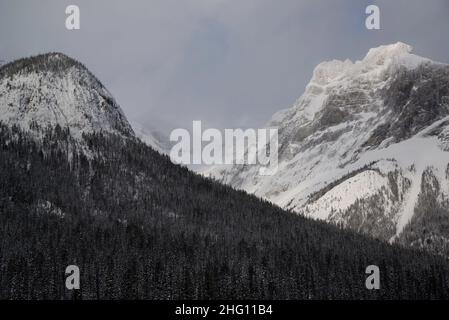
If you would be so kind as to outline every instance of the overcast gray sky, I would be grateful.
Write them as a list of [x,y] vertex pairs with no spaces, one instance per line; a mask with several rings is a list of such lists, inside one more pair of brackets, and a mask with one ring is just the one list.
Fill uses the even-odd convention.
[[[165,131],[175,127],[191,128],[192,120],[202,120],[206,126],[221,128],[260,127],[278,110],[289,107],[302,94],[315,66],[323,60],[338,59],[360,60],[371,47],[400,41],[413,45],[416,53],[449,64],[449,0],[386,0],[382,1],[346,0],[109,0],[0,0],[0,60],[9,60],[51,51],[60,51],[83,62],[106,86],[116,98],[130,120],[138,121],[147,126]],[[377,4],[381,10],[381,31],[368,31],[365,27],[365,7],[370,4]],[[70,4],[79,5],[81,13],[81,30],[69,31],[65,29],[65,7]]]

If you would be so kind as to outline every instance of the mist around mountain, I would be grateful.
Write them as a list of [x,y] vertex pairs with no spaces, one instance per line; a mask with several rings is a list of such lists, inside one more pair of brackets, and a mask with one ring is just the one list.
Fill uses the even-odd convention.
[[242,189],[273,202],[284,208],[305,216],[329,222],[378,239],[430,250],[448,256],[449,219],[449,66],[413,54],[410,46],[400,42],[371,49],[363,60],[354,63],[349,60],[323,62],[316,67],[311,80],[304,93],[291,108],[276,113],[267,126],[279,128],[279,169],[274,175],[265,177],[258,175],[258,166],[245,166],[217,167],[209,171],[209,175],[236,188]]
[[[449,266],[443,258],[418,250],[411,250],[366,237],[355,232],[289,212],[245,192],[203,177],[177,165],[138,138],[112,97],[95,77],[81,64],[61,54],[49,54],[19,60],[0,68],[0,110],[2,115],[0,127],[0,299],[437,299],[449,298]],[[65,267],[77,264],[81,273],[81,290],[68,291],[65,286]],[[368,265],[378,265],[381,272],[381,290],[366,290],[366,269]]]
[[152,129],[146,125],[144,125],[134,120],[131,124],[136,136],[149,146],[160,153],[169,155],[172,144],[168,137],[167,137],[162,133],[155,129]]

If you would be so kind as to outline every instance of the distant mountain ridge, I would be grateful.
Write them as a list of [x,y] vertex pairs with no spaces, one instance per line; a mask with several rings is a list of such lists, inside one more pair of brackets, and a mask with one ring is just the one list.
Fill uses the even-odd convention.
[[169,154],[171,147],[171,143],[168,138],[163,135],[159,131],[150,129],[146,126],[136,121],[132,121],[131,124],[136,136],[149,146],[162,154]]
[[[317,66],[304,94],[299,98],[293,107],[276,113],[268,125],[279,128],[280,156],[279,170],[274,176],[262,177],[257,174],[258,166],[239,166],[215,168],[212,174],[218,180],[267,199],[285,208],[307,216],[335,223],[387,241],[396,241],[404,238],[403,230],[410,224],[417,230],[415,218],[419,216],[418,208],[422,194],[428,193],[430,187],[435,189],[435,200],[444,211],[448,209],[449,182],[449,66],[413,54],[410,46],[400,42],[371,49],[363,60],[353,63],[349,60],[324,62]],[[421,240],[431,237],[442,237],[449,240],[449,234],[427,228],[427,235],[420,235]],[[430,178],[435,182],[430,185],[424,182]],[[441,218],[449,221],[449,212]]]

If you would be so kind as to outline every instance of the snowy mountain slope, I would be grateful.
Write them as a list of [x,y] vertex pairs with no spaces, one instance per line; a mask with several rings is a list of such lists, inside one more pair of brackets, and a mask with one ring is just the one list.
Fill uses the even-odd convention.
[[353,63],[349,60],[324,62],[317,66],[305,92],[290,109],[281,111],[274,115],[267,126],[279,128],[279,169],[273,176],[259,176],[257,166],[216,167],[208,173],[223,182],[265,198],[283,207],[308,216],[336,223],[385,240],[395,240],[412,220],[419,197],[423,192],[423,180],[426,172],[431,172],[440,185],[438,198],[440,202],[449,197],[449,181],[447,170],[449,163],[449,66],[414,55],[410,46],[401,43],[371,49],[363,60]]
[[38,127],[55,126],[68,127],[72,136],[76,139],[81,138],[82,133],[102,131],[115,133],[126,136],[133,136],[134,134],[121,109],[107,89],[80,63],[60,53],[50,53],[29,58],[21,59],[5,65],[0,68],[0,121],[6,124],[15,124],[27,130],[39,131]]

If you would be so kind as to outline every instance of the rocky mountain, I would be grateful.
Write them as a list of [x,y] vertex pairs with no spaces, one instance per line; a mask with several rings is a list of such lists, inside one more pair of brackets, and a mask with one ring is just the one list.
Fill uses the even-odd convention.
[[32,130],[36,135],[42,128],[58,126],[69,128],[73,137],[79,140],[82,134],[102,131],[120,134],[126,136],[134,136],[133,131],[121,109],[112,96],[96,77],[80,63],[61,53],[52,53],[21,59],[0,67],[0,121],[6,124],[15,124],[26,130]]
[[[449,297],[449,265],[441,257],[384,243],[328,224],[292,214],[256,197],[205,178],[171,162],[168,158],[134,137],[131,128],[114,100],[95,78],[77,62],[59,54],[50,54],[14,62],[1,68],[0,179],[0,299],[32,300],[65,299],[329,299],[442,299]],[[378,265],[382,276],[381,290],[367,290],[365,286],[367,265]],[[77,265],[80,271],[80,290],[67,290],[65,269],[70,265]],[[426,174],[426,184],[437,186],[431,175]]]
[[[449,224],[448,198],[449,194],[449,66],[412,54],[412,48],[403,42],[371,49],[363,60],[354,63],[348,60],[324,62],[316,67],[304,93],[291,108],[276,113],[267,126],[279,128],[279,168],[273,176],[259,176],[257,166],[238,166],[213,168],[212,175],[221,181],[269,200],[285,208],[306,216],[330,222],[388,241],[399,241],[420,246],[430,245],[435,241],[446,243],[449,238],[448,228],[440,226]],[[439,210],[436,218],[426,211],[430,204]],[[408,235],[413,232],[413,241]]]
[[3,66],[0,70],[0,121],[6,124],[15,124],[26,130],[32,130],[35,136],[39,137],[44,129],[58,125],[62,128],[69,128],[71,136],[79,142],[83,133],[105,132],[118,134],[129,137],[137,137],[156,150],[162,153],[166,153],[169,147],[166,141],[156,132],[149,130],[139,123],[129,123],[120,107],[110,93],[102,84],[87,68],[77,61],[61,53],[49,53],[28,58],[20,59]]

